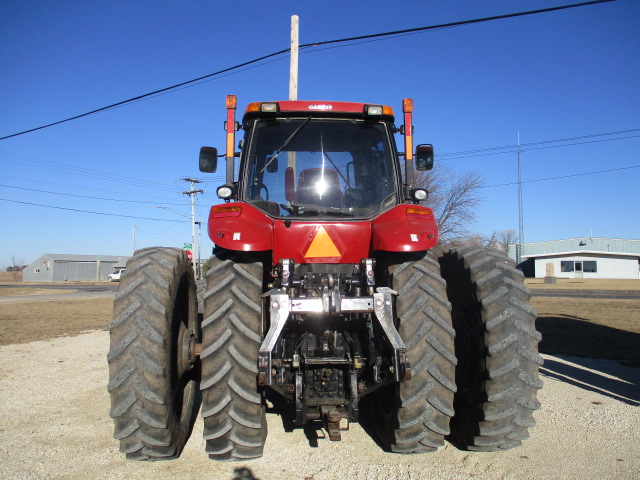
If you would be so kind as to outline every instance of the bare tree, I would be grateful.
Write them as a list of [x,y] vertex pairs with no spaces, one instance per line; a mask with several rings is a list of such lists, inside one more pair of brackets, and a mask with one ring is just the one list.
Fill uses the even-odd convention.
[[509,229],[510,230],[505,230],[498,232],[498,240],[500,244],[501,249],[507,254],[509,250],[509,245],[512,245],[516,243],[517,235],[515,230]]
[[494,230],[488,235],[484,235],[477,233],[472,234],[464,239],[461,239],[461,243],[466,246],[479,246],[486,247],[495,248],[499,249],[498,233]]
[[455,243],[457,239],[465,238],[470,236],[469,228],[475,220],[475,212],[483,199],[481,192],[483,181],[477,172],[456,173],[446,166],[440,165],[433,170],[419,173],[416,177],[416,185],[426,189],[429,193],[429,198],[426,204],[433,209],[439,229],[440,242],[443,246]]
[[14,256],[12,256],[11,261],[11,265],[5,269],[8,272],[13,272],[13,276],[15,281],[21,280],[21,271],[27,266],[23,264],[25,259],[18,259]]
[[451,242],[455,246],[478,246],[494,248],[503,251],[508,254],[509,246],[511,244],[515,241],[516,235],[514,230],[507,230],[499,231],[493,230],[490,234],[486,235],[475,233],[468,235],[462,238],[458,238]]

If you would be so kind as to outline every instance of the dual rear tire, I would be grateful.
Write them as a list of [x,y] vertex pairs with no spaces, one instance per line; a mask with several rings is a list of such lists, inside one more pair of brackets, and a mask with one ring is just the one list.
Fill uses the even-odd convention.
[[179,456],[190,433],[193,423],[198,373],[190,348],[198,339],[199,331],[193,271],[185,254],[180,249],[151,248],[138,251],[129,261],[114,301],[114,316],[110,326],[110,349],[108,354],[109,376],[108,390],[111,398],[110,414],[115,424],[114,437],[120,441],[120,449],[128,459],[143,460],[173,459]]
[[[257,385],[257,359],[262,329],[261,301],[263,274],[263,263],[245,254],[222,250],[215,251],[207,277],[207,287],[196,285],[191,265],[181,249],[151,248],[136,252],[129,262],[114,302],[114,318],[110,325],[109,376],[108,390],[111,398],[111,415],[115,424],[114,436],[128,459],[141,460],[173,459],[180,455],[193,427],[198,382],[202,393],[202,413],[207,453],[214,459],[247,459],[261,456],[266,435],[264,404]],[[195,359],[195,343],[201,340],[204,346],[200,355],[200,366]],[[202,314],[202,333],[198,316]]]
[[398,330],[407,347],[413,375],[411,380],[388,386],[372,394],[376,417],[376,430],[384,447],[392,452],[405,453],[430,452],[442,445],[445,438],[460,448],[475,451],[490,451],[510,449],[519,445],[528,437],[528,430],[535,425],[533,414],[540,406],[537,400],[537,391],[543,386],[538,373],[542,360],[537,350],[541,335],[535,328],[536,313],[530,305],[531,292],[523,284],[523,275],[503,253],[491,248],[470,247],[449,251],[439,258],[439,264],[428,254],[396,254],[389,260],[387,271],[390,286],[399,293],[396,302]]
[[[196,386],[200,381],[206,450],[212,459],[239,460],[261,457],[267,432],[264,400],[257,384],[257,358],[264,328],[261,297],[264,290],[265,264],[260,258],[240,252],[216,249],[207,276],[207,287],[202,296],[204,308],[200,333],[196,287],[191,266],[183,252],[177,249],[153,248],[139,251],[129,262],[114,303],[114,318],[110,325],[109,384],[112,416],[121,451],[130,459],[152,460],[176,458],[181,452],[193,426]],[[541,335],[535,330],[535,312],[529,304],[530,292],[523,285],[523,276],[503,254],[492,249],[468,248],[446,252],[437,262],[429,253],[393,254],[387,260],[385,274],[388,285],[400,293],[396,299],[397,327],[411,363],[412,380],[387,386],[371,394],[375,414],[374,425],[384,447],[399,454],[435,451],[447,438],[463,449],[486,451],[513,448],[528,436],[528,429],[534,425],[533,412],[540,406],[535,395],[542,384],[537,373],[542,361],[536,350]],[[202,334],[201,370],[197,368],[193,347]]]
[[453,325],[456,331],[455,349],[458,362],[455,373],[457,390],[454,400],[455,414],[451,422],[450,440],[460,448],[475,451],[490,451],[510,449],[519,445],[529,436],[528,429],[536,424],[532,414],[541,406],[537,400],[537,392],[542,386],[538,371],[543,362],[537,350],[541,336],[535,327],[536,312],[530,305],[531,292],[523,284],[523,275],[503,253],[489,248],[470,247],[447,252],[439,259],[443,278],[447,281],[447,296],[452,305]]

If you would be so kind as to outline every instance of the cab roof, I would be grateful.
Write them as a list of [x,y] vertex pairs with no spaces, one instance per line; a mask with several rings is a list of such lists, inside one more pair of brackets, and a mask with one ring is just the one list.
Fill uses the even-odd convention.
[[393,121],[394,117],[393,108],[379,104],[333,101],[288,101],[258,102],[250,103],[245,110],[244,118],[279,116],[298,116],[302,114],[304,116],[333,117],[364,118],[370,119],[377,118]]

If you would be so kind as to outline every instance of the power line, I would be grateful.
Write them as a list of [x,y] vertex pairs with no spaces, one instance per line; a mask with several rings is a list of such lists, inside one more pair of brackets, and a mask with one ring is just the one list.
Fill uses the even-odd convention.
[[[344,38],[317,42],[299,45],[299,49],[303,50],[308,48],[347,42],[354,42],[386,37],[402,36],[409,34],[422,33],[434,30],[456,27],[492,21],[551,12],[616,1],[618,0],[595,0],[586,2],[521,12],[473,19],[428,26]],[[279,51],[275,52],[190,80],[124,100],[62,120],[1,137],[0,141],[58,125],[121,106],[173,90],[226,73],[290,52],[290,47]]]
[[[90,187],[79,185],[72,185],[46,181],[32,178],[24,178],[2,175],[0,175],[0,178],[19,181],[23,182],[38,183],[63,187],[65,187],[77,190],[79,189],[84,190],[106,192],[114,194],[120,194],[121,192],[114,190],[94,187]],[[158,198],[155,196],[136,193],[126,192],[125,195],[130,196],[148,198]],[[157,200],[151,203],[162,203],[168,205],[173,205],[170,203],[165,203],[161,200]],[[173,204],[176,205],[185,205],[183,204]]]
[[300,48],[311,46],[325,45],[359,40],[370,39],[388,36],[395,36],[432,30],[461,26],[491,21],[550,12],[580,7],[609,2],[618,0],[594,0],[580,3],[528,11],[480,18],[476,19],[453,22],[431,26],[419,27],[382,33],[358,36],[301,45]]
[[0,151],[0,155],[7,156],[16,158],[0,158],[0,160],[50,170],[81,176],[141,187],[167,190],[174,190],[164,183],[150,181],[145,179],[137,179],[133,177],[84,168],[58,162],[47,160],[42,160],[37,158],[5,151]]
[[167,228],[159,232],[151,233],[152,232],[147,232],[143,230],[138,227],[136,227],[136,232],[139,232],[145,235],[154,236],[158,235],[162,235],[166,233],[172,229],[177,225],[172,225]]
[[[171,90],[215,76],[267,59],[288,52],[289,49],[278,51],[228,68],[187,81],[144,94],[103,107],[59,121],[6,136],[0,137],[0,141],[17,136],[47,128],[81,118],[101,112],[155,95]],[[607,0],[611,2],[616,0]]]
[[[631,166],[588,172],[579,173],[538,179],[522,181],[521,183],[532,183],[576,177],[592,175],[606,173],[611,172],[628,170],[633,169],[640,168],[640,165]],[[518,185],[518,182],[510,182],[508,183],[498,184],[478,187],[483,189],[488,188],[507,186]]]
[[[566,143],[562,145],[547,145],[553,143],[559,143],[598,137],[624,134],[629,133],[640,132],[640,128],[621,131],[593,134],[583,136],[563,138],[563,139],[546,140],[527,143],[520,145],[520,151],[537,150],[541,149],[565,147],[584,144],[605,142],[640,137],[640,135],[633,135],[621,137],[570,143]],[[448,160],[507,153],[515,153],[519,150],[517,145],[506,145],[508,146],[490,147],[466,151],[445,153],[436,155],[438,158]]]
[[27,205],[48,208],[63,210],[75,212],[109,216],[128,218],[146,220],[156,221],[173,222],[179,222],[186,223],[186,221],[180,220],[171,220],[147,217],[142,217],[129,215],[117,214],[84,210],[64,207],[49,205],[45,205],[34,203],[14,200],[2,198],[0,198],[0,201],[4,201],[9,202]]
[[[159,202],[146,201],[119,199],[100,197],[91,196],[58,192],[49,191],[45,190],[35,189],[24,187],[19,187],[8,185],[0,184],[0,187],[42,193],[80,198],[110,201],[130,203],[145,204],[158,204]],[[184,206],[184,203],[161,203],[164,205],[180,206]]]

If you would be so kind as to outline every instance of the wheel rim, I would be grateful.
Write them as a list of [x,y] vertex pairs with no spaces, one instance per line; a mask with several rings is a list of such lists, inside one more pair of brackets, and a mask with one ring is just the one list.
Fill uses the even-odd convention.
[[193,394],[194,380],[195,382],[193,364],[190,360],[191,355],[190,347],[195,336],[193,331],[192,318],[195,312],[190,312],[189,283],[188,279],[183,278],[178,289],[176,296],[172,318],[171,378],[171,392],[173,409],[176,419],[180,423],[188,419],[191,413],[185,408],[190,405],[189,398]]

